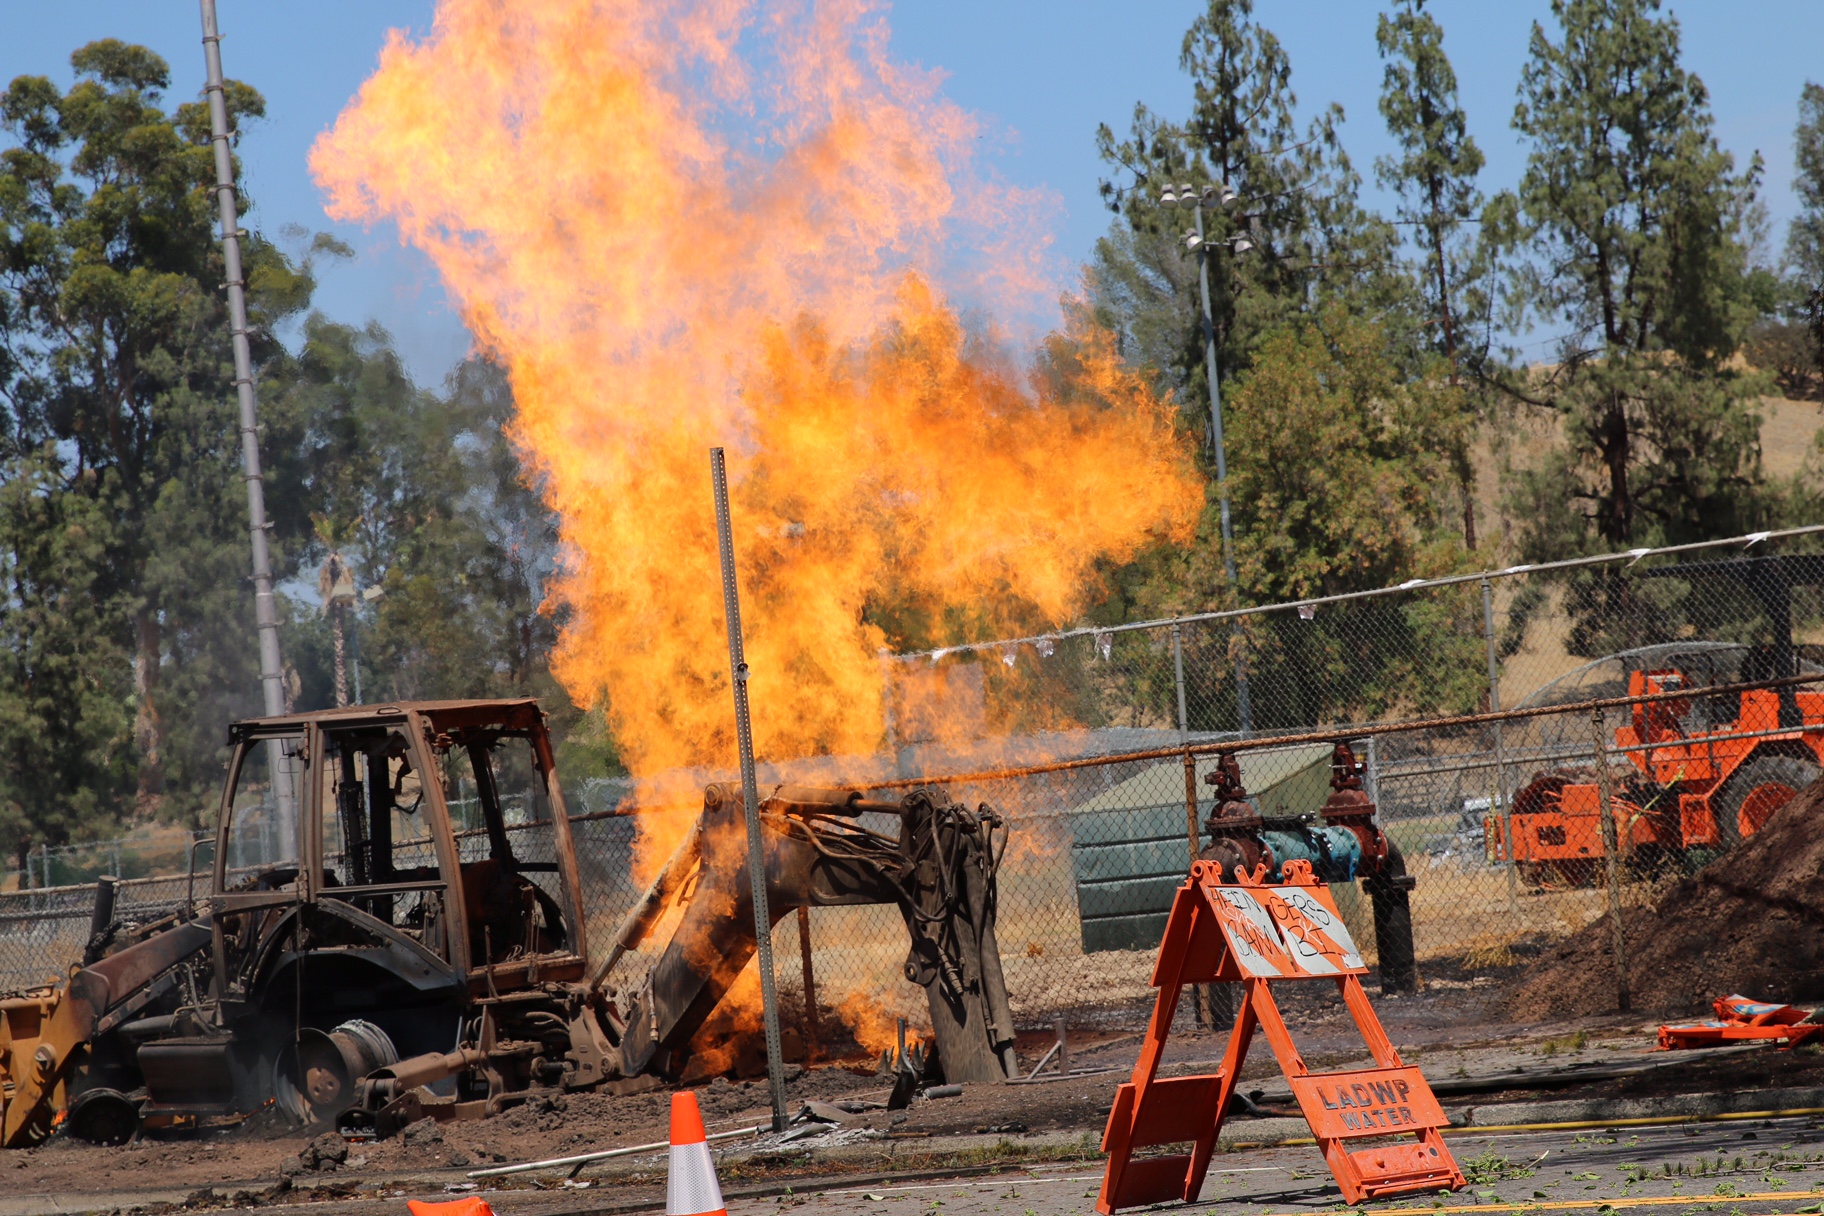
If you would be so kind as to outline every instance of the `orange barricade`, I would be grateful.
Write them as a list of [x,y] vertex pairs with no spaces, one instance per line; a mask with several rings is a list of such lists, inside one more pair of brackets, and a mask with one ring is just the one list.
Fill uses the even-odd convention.
[[[1358,978],[1367,971],[1329,892],[1303,860],[1285,863],[1282,883],[1266,885],[1264,865],[1225,884],[1219,863],[1198,860],[1175,897],[1151,982],[1160,992],[1132,1081],[1119,1087],[1101,1145],[1109,1157],[1096,1210],[1107,1216],[1118,1209],[1198,1197],[1237,1079],[1256,1029],[1264,1034],[1348,1203],[1412,1192],[1460,1188],[1465,1181],[1439,1134],[1447,1119],[1418,1069],[1404,1065],[1380,1025]],[[1354,1072],[1311,1073],[1297,1050],[1269,987],[1274,981],[1334,979],[1378,1067]],[[1158,1079],[1157,1069],[1184,985],[1214,981],[1241,982],[1245,994],[1217,1074]],[[1191,1152],[1135,1158],[1136,1149],[1189,1142]],[[1350,1142],[1371,1138],[1380,1142],[1351,1151]]]
[[1664,1025],[1658,1029],[1658,1050],[1699,1048],[1731,1042],[1758,1041],[1779,1041],[1782,1050],[1789,1050],[1824,1034],[1824,1022],[1818,1021],[1819,1013],[1784,1004],[1756,1002],[1736,993],[1712,1002],[1718,1018],[1701,1022]]

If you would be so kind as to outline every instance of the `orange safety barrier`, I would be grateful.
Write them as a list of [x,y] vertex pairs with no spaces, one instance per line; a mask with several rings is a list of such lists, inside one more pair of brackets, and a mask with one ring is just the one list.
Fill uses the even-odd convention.
[[[1224,883],[1220,863],[1198,860],[1174,900],[1151,982],[1159,994],[1132,1080],[1118,1088],[1101,1147],[1109,1155],[1096,1211],[1108,1216],[1119,1209],[1177,1200],[1196,1202],[1255,1030],[1264,1034],[1348,1203],[1405,1193],[1461,1188],[1465,1181],[1438,1132],[1448,1121],[1417,1067],[1405,1067],[1379,1023],[1358,979],[1367,971],[1329,891],[1304,861],[1287,861],[1280,884],[1266,885],[1264,863],[1250,875],[1237,866],[1234,883]],[[1378,1068],[1315,1074],[1305,1066],[1270,990],[1273,981],[1333,979]],[[1158,1079],[1158,1067],[1184,985],[1214,981],[1241,982],[1245,994],[1217,1074]],[[1136,1149],[1189,1142],[1191,1152],[1135,1158]],[[1381,1142],[1353,1150],[1348,1145],[1371,1137]]]
[[1701,1022],[1664,1025],[1658,1029],[1658,1050],[1671,1050],[1714,1046],[1730,1042],[1777,1041],[1785,1051],[1824,1034],[1824,1024],[1813,1020],[1817,1015],[1808,1010],[1784,1004],[1756,1002],[1737,993],[1712,1002],[1718,1018]]
[[494,1216],[491,1206],[479,1196],[471,1196],[460,1199],[440,1202],[408,1200],[407,1206],[411,1216]]

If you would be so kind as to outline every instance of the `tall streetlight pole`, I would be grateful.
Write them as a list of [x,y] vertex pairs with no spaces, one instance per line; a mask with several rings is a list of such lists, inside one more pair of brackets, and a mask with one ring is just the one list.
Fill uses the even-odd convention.
[[[206,68],[206,88],[216,173],[216,190],[223,245],[235,384],[237,392],[244,481],[248,502],[260,674],[265,715],[278,716],[285,712],[282,665],[263,490],[263,475],[260,453],[235,184],[215,0],[200,0]],[[290,776],[290,757],[283,755],[283,745],[275,740],[269,748],[270,767],[284,839],[295,842],[296,808]]]
[[[1243,234],[1221,243],[1206,240],[1203,213],[1204,203],[1222,207],[1237,196],[1227,187],[1207,186],[1200,192],[1187,182],[1175,190],[1168,185],[1159,199],[1159,206],[1189,209],[1194,212],[1195,230],[1185,238],[1187,246],[1199,256],[1201,308],[1204,334],[1206,375],[1209,386],[1213,451],[1219,500],[1219,512],[1225,574],[1232,598],[1239,607],[1238,579],[1234,553],[1214,323],[1210,289],[1210,265],[1213,244],[1226,244],[1238,253],[1252,248],[1252,242]],[[1231,633],[1235,659],[1238,723],[1244,735],[1252,732],[1251,707],[1246,658],[1239,621],[1231,619]]]

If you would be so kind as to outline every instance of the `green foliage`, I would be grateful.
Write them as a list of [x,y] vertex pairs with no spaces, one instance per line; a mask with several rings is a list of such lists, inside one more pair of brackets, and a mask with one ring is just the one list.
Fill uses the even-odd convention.
[[1756,366],[1771,367],[1789,397],[1802,397],[1814,394],[1824,398],[1824,86],[1809,81],[1802,91],[1794,140],[1794,189],[1801,207],[1789,226],[1786,255],[1791,277],[1785,281],[1780,319],[1769,325],[1774,346],[1767,361],[1755,360]]
[[1681,66],[1678,23],[1658,14],[1658,0],[1553,0],[1561,38],[1535,25],[1513,125],[1532,145],[1518,193],[1497,198],[1487,213],[1495,234],[1516,255],[1509,295],[1517,319],[1532,317],[1573,329],[1555,368],[1502,379],[1512,398],[1555,413],[1564,443],[1518,482],[1515,504],[1527,556],[1537,558],[1654,540],[1681,541],[1745,530],[1765,516],[1753,398],[1760,381],[1726,368],[1757,312],[1758,281],[1747,264],[1758,161],[1742,174],[1715,142],[1704,84]]
[[1535,1171],[1526,1165],[1514,1162],[1491,1149],[1464,1160],[1461,1165],[1467,1184],[1473,1185],[1483,1185],[1535,1176]]
[[[442,396],[415,387],[383,331],[373,324],[359,331],[314,314],[305,321],[299,354],[279,358],[267,373],[269,398],[278,410],[303,420],[299,448],[281,465],[285,498],[309,506],[317,524],[302,554],[313,568],[333,543],[347,559],[358,587],[379,591],[354,620],[368,700],[537,694],[562,703],[545,667],[558,622],[541,611],[543,581],[556,559],[555,521],[526,480],[507,432],[513,403],[505,375],[496,365],[476,359],[457,367]],[[300,706],[333,704],[326,628],[313,614],[295,624],[290,648],[299,673]]]
[[1467,118],[1459,103],[1456,77],[1443,48],[1443,29],[1423,9],[1424,0],[1404,0],[1397,14],[1380,16],[1376,41],[1386,65],[1379,110],[1401,153],[1376,159],[1376,180],[1399,194],[1398,220],[1412,228],[1425,262],[1419,277],[1428,317],[1436,320],[1430,343],[1455,366],[1459,348],[1475,344],[1475,330],[1486,330],[1490,315],[1483,283],[1487,268],[1477,257],[1470,223],[1479,215],[1483,200],[1475,182],[1485,162],[1482,152],[1467,132]]
[[[1448,454],[1459,447],[1469,418],[1440,367],[1420,378],[1405,377],[1384,328],[1354,317],[1340,303],[1264,338],[1251,369],[1237,379],[1229,398],[1232,407],[1230,483],[1239,510],[1235,556],[1243,594],[1253,602],[1296,600],[1376,587],[1455,569],[1464,556],[1438,492],[1449,485]],[[1439,682],[1438,671],[1477,671],[1469,649],[1463,662],[1437,662],[1440,650],[1476,646],[1480,620],[1470,600],[1445,596],[1327,606],[1308,621],[1287,612],[1250,620],[1249,661],[1256,674],[1257,724],[1289,725],[1379,714],[1398,706],[1461,710],[1475,705],[1479,681]],[[1212,544],[1189,557],[1185,581],[1194,588],[1220,586],[1220,551]],[[1415,666],[1416,655],[1428,655],[1425,671]],[[1220,671],[1223,659],[1199,665]]]
[[1789,228],[1786,250],[1789,265],[1806,291],[1824,287],[1824,86],[1809,81],[1802,90],[1799,105],[1799,120],[1794,133],[1794,164],[1793,189],[1798,198],[1799,209]]
[[[0,292],[9,460],[38,459],[39,466],[11,474],[36,478],[44,497],[81,499],[56,509],[82,515],[97,556],[92,594],[108,615],[95,621],[93,661],[129,664],[137,794],[148,799],[170,789],[177,813],[194,814],[219,773],[220,717],[253,709],[247,648],[225,646],[251,615],[245,592],[238,438],[223,404],[229,393],[231,363],[221,296],[222,264],[212,236],[214,160],[199,105],[166,111],[160,98],[170,75],[162,59],[144,48],[104,39],[72,54],[77,81],[62,94],[44,77],[19,77],[0,96],[0,115],[14,142],[0,154]],[[258,358],[275,348],[266,333],[309,286],[275,249],[255,239],[247,250]],[[256,92],[237,83],[229,97],[236,117],[256,116],[264,107]],[[72,828],[42,805],[28,815],[52,839]],[[104,781],[94,812],[125,810]]]
[[1355,199],[1359,180],[1340,144],[1341,107],[1328,106],[1300,133],[1295,123],[1290,61],[1277,37],[1254,21],[1252,0],[1212,0],[1184,36],[1179,62],[1194,86],[1192,112],[1182,124],[1169,123],[1139,104],[1122,139],[1104,124],[1096,134],[1099,155],[1122,179],[1102,182],[1103,197],[1120,218],[1097,247],[1090,273],[1091,298],[1100,321],[1115,332],[1128,359],[1154,367],[1186,405],[1188,426],[1202,430],[1209,416],[1197,262],[1183,241],[1192,216],[1156,205],[1164,186],[1228,184],[1237,194],[1234,204],[1204,208],[1205,237],[1212,248],[1244,234],[1255,247],[1247,253],[1216,252],[1210,268],[1209,289],[1221,377],[1245,369],[1261,336],[1299,313],[1314,296],[1347,298],[1369,314],[1405,303],[1405,282],[1392,272],[1392,227],[1361,208]]
[[[1424,303],[1430,347],[1443,357],[1454,385],[1460,365],[1480,366],[1486,360],[1491,328],[1488,249],[1473,232],[1483,199],[1475,184],[1485,159],[1467,130],[1467,118],[1459,103],[1455,74],[1444,51],[1442,27],[1423,9],[1424,0],[1405,0],[1396,15],[1382,14],[1377,27],[1377,45],[1386,64],[1379,110],[1401,153],[1376,159],[1376,178],[1399,194],[1398,221],[1408,229],[1422,256],[1414,276]],[[1449,451],[1452,475],[1458,484],[1464,545],[1476,549],[1475,472],[1469,449],[1470,428],[1464,427],[1461,441]],[[1465,408],[1474,408],[1475,398],[1464,396]]]
[[[131,743],[132,700],[127,668],[119,660],[122,617],[119,592],[109,588],[106,573],[111,525],[108,510],[84,484],[71,491],[55,450],[49,447],[10,457],[0,469],[0,835],[0,839],[21,855],[28,840],[65,839],[116,808],[133,790],[135,758]],[[98,479],[91,471],[80,478],[89,483]]]
[[1233,445],[1230,479],[1235,500],[1247,504],[1248,521],[1237,537],[1237,560],[1242,580],[1259,602],[1320,596],[1381,585],[1452,565],[1457,550],[1442,528],[1436,492],[1446,473],[1444,452],[1457,443],[1466,423],[1449,385],[1438,375],[1411,380],[1401,374],[1385,330],[1333,305],[1316,316],[1274,332],[1263,341],[1253,367],[1238,379],[1230,395]]
[[[103,39],[72,55],[77,81],[64,93],[43,77],[20,76],[0,96],[0,117],[11,140],[0,151],[0,511],[0,625],[10,661],[0,673],[0,837],[10,849],[96,834],[138,812],[197,822],[212,808],[228,721],[260,712],[243,492],[220,250],[214,236],[214,164],[206,106],[197,101],[166,108],[167,65],[144,47]],[[502,373],[477,361],[458,370],[442,396],[412,386],[383,333],[307,318],[295,356],[274,339],[274,328],[307,311],[319,262],[350,253],[330,238],[290,232],[294,256],[252,233],[243,242],[275,558],[281,588],[331,540],[348,542],[362,585],[386,590],[357,624],[372,697],[432,697],[554,692],[544,661],[558,623],[540,610],[543,578],[555,557],[554,525],[521,470],[506,429],[513,405]],[[292,689],[299,708],[332,703],[326,628],[315,611],[280,598]],[[227,83],[231,123],[260,116],[265,104],[253,88]],[[586,756],[596,769],[613,767],[612,743],[602,738]]]

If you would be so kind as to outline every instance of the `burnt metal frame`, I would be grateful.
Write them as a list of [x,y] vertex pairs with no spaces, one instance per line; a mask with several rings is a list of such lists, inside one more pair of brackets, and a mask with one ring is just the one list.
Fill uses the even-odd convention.
[[[210,905],[215,911],[238,911],[316,903],[326,896],[345,903],[348,896],[436,890],[443,902],[448,961],[459,981],[474,989],[529,982],[533,965],[546,971],[573,959],[586,968],[588,948],[572,834],[547,735],[537,728],[543,713],[530,698],[497,701],[404,703],[237,722],[230,733],[237,746],[218,812],[217,853]],[[559,887],[556,902],[566,921],[566,945],[562,952],[532,960],[490,964],[475,962],[467,932],[467,909],[460,879],[461,862],[442,782],[433,778],[437,770],[432,744],[441,726],[499,727],[506,736],[528,740],[549,809]],[[439,869],[438,879],[372,886],[324,888],[321,826],[324,807],[323,781],[316,771],[324,753],[324,732],[366,726],[401,727],[407,737],[413,763],[424,776],[425,807]],[[226,892],[226,840],[234,786],[249,747],[292,736],[304,745],[298,760],[305,768],[307,789],[296,820],[299,877],[290,890],[236,893]],[[217,928],[216,962],[222,962],[221,929]]]

